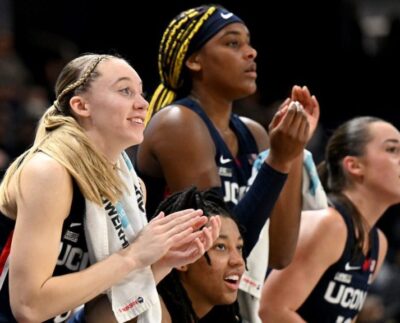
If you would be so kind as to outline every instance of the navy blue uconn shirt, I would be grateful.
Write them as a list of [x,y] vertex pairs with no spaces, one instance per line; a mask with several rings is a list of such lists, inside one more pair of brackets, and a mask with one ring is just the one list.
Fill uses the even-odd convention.
[[258,148],[253,136],[247,127],[236,114],[232,114],[230,118],[230,127],[235,134],[238,140],[238,153],[236,157],[233,157],[226,144],[209,118],[197,102],[190,98],[185,98],[175,102],[178,105],[182,105],[187,107],[198,114],[202,119],[206,125],[215,144],[216,149],[215,160],[221,181],[221,187],[225,201],[231,210],[243,196],[248,187],[248,180],[251,176],[252,166],[258,154]]
[[[230,127],[237,137],[239,150],[236,158],[232,156],[226,144],[208,117],[196,101],[188,97],[177,101],[173,104],[185,106],[198,114],[202,119],[206,125],[213,140],[216,148],[215,161],[219,171],[219,175],[221,179],[221,188],[224,199],[230,209],[234,207],[243,196],[248,186],[247,183],[251,175],[252,165],[258,154],[258,148],[253,136],[244,123],[240,120],[238,116],[233,114],[230,119]],[[143,173],[138,170],[138,174],[144,181],[148,190],[152,194],[148,194],[146,206],[148,216],[152,217],[159,204],[169,193],[165,180],[162,178],[153,178]]]
[[379,242],[377,229],[373,226],[369,238],[371,243],[370,248],[366,256],[361,253],[353,256],[353,247],[356,242],[355,231],[352,219],[344,207],[336,203],[334,207],[339,211],[345,221],[348,231],[348,235],[344,251],[340,259],[326,271],[307,299],[297,311],[300,316],[308,322],[329,323],[351,323],[363,307],[377,263],[379,248]]
[[[70,212],[68,216],[65,220],[62,229],[62,234],[60,244],[60,250],[56,266],[54,270],[53,276],[57,276],[79,271],[85,269],[89,264],[89,259],[84,230],[83,222],[85,211],[85,200],[74,180],[73,183],[73,197]],[[8,274],[8,267],[4,263],[0,262],[0,323],[5,323],[16,322],[11,311],[9,297]],[[5,259],[8,257],[9,249],[14,228],[15,222],[0,212],[0,249],[1,259]],[[59,323],[65,322],[70,314],[69,311],[45,322]]]

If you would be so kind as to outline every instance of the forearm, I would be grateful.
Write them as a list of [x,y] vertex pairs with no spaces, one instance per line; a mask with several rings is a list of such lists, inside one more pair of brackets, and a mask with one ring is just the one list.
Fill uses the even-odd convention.
[[31,290],[24,293],[20,291],[27,290],[23,281],[20,287],[17,281],[13,286],[12,279],[10,279],[10,296],[12,309],[17,320],[22,321],[44,321],[59,314],[64,313],[89,301],[121,280],[131,271],[139,268],[132,259],[127,260],[124,249],[118,253],[112,255],[104,260],[93,265],[86,269],[76,273],[52,277],[48,279],[38,288],[36,292]]
[[289,173],[288,178],[271,214],[269,234],[270,240],[269,262],[269,266],[273,268],[279,269],[288,265],[293,257],[297,242],[299,232],[301,209],[302,200],[301,197],[301,188],[303,157],[302,153],[293,163],[291,170]]
[[163,264],[162,261],[158,261],[151,266],[155,282],[157,284],[166,276],[171,272],[172,268]]
[[233,211],[239,222],[245,229],[244,235],[245,247],[245,254],[248,255],[258,240],[260,232],[265,223],[269,217],[274,206],[286,181],[287,175],[279,172],[275,170],[265,162],[260,169],[253,183],[249,189],[233,210]]

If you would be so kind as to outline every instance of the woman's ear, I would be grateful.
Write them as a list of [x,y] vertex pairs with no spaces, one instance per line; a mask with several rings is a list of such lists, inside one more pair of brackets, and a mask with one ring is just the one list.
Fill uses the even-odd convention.
[[76,95],[71,98],[69,102],[71,107],[71,108],[75,114],[79,116],[86,117],[90,115],[90,112],[88,108],[85,100],[82,96]]
[[185,62],[185,65],[190,71],[197,72],[201,70],[200,57],[200,56],[198,52],[194,52]]
[[343,166],[345,170],[345,171],[351,175],[361,177],[359,176],[363,176],[364,169],[363,164],[358,157],[352,156],[345,156],[343,160]]

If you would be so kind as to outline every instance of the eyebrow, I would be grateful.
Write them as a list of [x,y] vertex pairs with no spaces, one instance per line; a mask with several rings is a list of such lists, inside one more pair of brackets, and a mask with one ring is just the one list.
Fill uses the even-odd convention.
[[[113,85],[114,85],[122,81],[133,81],[132,78],[125,76],[123,77],[118,78],[114,83],[113,81]],[[139,82],[139,85],[142,86],[143,84],[143,82]]]
[[[230,31],[226,31],[222,36],[221,34],[221,38],[223,38],[227,36],[232,35],[238,36],[242,35],[242,32],[238,30],[228,30]],[[250,39],[250,33],[248,32],[244,34],[246,35],[245,36],[249,39]]]
[[400,141],[397,139],[387,139],[383,142],[386,143],[394,143],[398,144]]
[[[228,236],[224,234],[222,234],[217,237],[220,239],[222,239],[227,240],[228,238]],[[241,236],[237,239],[239,240],[243,240],[243,237]]]

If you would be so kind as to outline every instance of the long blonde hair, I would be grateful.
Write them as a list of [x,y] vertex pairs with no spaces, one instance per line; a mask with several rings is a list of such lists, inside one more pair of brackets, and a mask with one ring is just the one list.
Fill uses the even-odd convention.
[[6,209],[10,209],[9,185],[14,176],[17,180],[17,189],[20,190],[20,174],[24,166],[33,156],[36,152],[40,151],[52,157],[65,167],[77,183],[85,198],[102,206],[102,199],[105,198],[114,203],[118,200],[124,187],[109,161],[92,145],[84,131],[72,114],[69,102],[72,96],[86,92],[93,81],[100,75],[96,68],[99,63],[103,60],[117,57],[110,55],[85,54],[69,62],[62,70],[57,80],[55,90],[57,98],[52,106],[50,106],[39,121],[33,146],[20,156],[10,165],[0,186],[0,205]]

